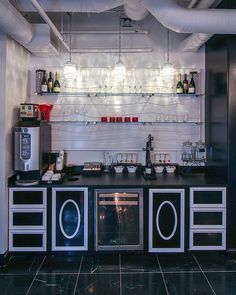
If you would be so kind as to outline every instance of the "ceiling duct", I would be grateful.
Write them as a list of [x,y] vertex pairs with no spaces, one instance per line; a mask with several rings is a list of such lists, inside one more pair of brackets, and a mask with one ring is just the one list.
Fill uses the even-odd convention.
[[14,8],[15,7],[6,0],[0,0],[0,29],[26,48],[35,55],[40,56],[54,55],[59,54],[59,43],[57,38],[52,34],[50,29],[47,24],[35,24],[33,25],[27,22],[27,20]]
[[143,4],[146,9],[163,25],[168,28],[178,33],[186,33],[223,34],[236,34],[236,9],[190,9],[181,7],[173,0],[143,0]]
[[142,0],[127,0],[125,5],[124,6],[125,13],[130,19],[135,20],[140,20],[145,18],[148,14],[148,12],[144,7],[142,3]]
[[43,57],[46,56],[58,55],[59,53],[59,41],[56,37],[52,32],[47,24],[32,24],[33,29],[34,27],[35,34],[31,42],[23,46],[30,51],[32,53],[37,56]]
[[[197,52],[201,47],[204,44],[213,36],[213,34],[195,33],[196,34],[192,34],[185,39],[182,44],[182,50],[185,51]],[[204,8],[215,7],[223,0],[199,0],[197,6],[197,8]],[[192,8],[191,4],[195,4],[191,2],[188,8]]]
[[[45,12],[83,12],[100,13],[117,7],[122,5],[126,3],[128,1],[122,0],[67,0],[41,0],[40,3]],[[29,0],[17,0],[19,1],[14,0],[14,1],[17,6],[19,10],[29,12],[36,11],[35,7],[31,4]]]
[[32,39],[34,35],[34,31],[33,28],[19,12],[6,0],[0,0],[0,30],[6,33],[21,44],[28,44]]

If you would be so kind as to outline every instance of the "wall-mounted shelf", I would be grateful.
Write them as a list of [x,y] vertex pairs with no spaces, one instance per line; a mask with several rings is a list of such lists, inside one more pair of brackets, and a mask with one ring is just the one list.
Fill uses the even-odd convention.
[[49,123],[70,123],[68,124],[74,123],[84,125],[94,125],[98,124],[106,126],[123,125],[130,125],[128,126],[135,125],[146,125],[163,124],[186,124],[201,125],[204,123],[202,122],[160,122],[162,121],[154,122],[113,122],[115,123],[111,122],[91,121],[81,121],[63,120],[50,120]]
[[166,93],[152,93],[144,92],[146,93],[136,92],[137,93],[131,92],[133,93],[126,92],[122,93],[106,92],[62,92],[58,93],[41,93],[43,94],[34,93],[37,95],[43,96],[72,97],[97,97],[116,96],[122,97],[125,96],[132,96],[151,97],[155,97],[153,96],[162,97],[179,97],[177,98],[184,97],[193,97],[191,98],[197,97],[201,97],[205,94],[200,93],[198,94],[186,94]]

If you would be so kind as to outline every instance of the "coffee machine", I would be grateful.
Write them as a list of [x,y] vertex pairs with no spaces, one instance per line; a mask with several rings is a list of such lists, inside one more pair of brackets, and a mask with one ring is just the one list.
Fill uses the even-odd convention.
[[51,127],[46,121],[32,120],[21,120],[15,128],[14,131],[14,143],[15,153],[14,166],[16,174],[16,184],[25,186],[30,185],[37,184],[43,172],[47,169],[49,162],[49,158],[51,150]]

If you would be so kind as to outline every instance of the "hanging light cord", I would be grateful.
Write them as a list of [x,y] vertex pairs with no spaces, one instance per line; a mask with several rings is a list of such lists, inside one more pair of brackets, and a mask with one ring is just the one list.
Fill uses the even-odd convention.
[[121,59],[121,17],[119,14],[119,62]]
[[168,47],[167,54],[167,62],[169,65],[169,29],[167,29],[167,49]]
[[70,32],[70,37],[69,41],[70,45],[70,63],[71,61],[71,34],[72,36],[71,32],[72,20],[72,13],[69,13],[70,19],[70,24],[69,22],[70,26],[69,28]]

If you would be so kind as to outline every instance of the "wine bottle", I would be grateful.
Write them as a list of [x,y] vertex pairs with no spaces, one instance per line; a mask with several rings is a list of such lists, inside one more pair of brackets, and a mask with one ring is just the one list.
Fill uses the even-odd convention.
[[58,75],[56,71],[55,80],[53,86],[53,92],[56,93],[60,93],[60,84],[58,79]]
[[188,89],[189,93],[190,94],[195,94],[196,93],[196,89],[195,82],[193,77],[193,73],[191,73],[191,79],[189,85],[189,91]]
[[179,74],[178,77],[178,81],[176,87],[176,93],[179,94],[183,94],[184,93],[184,89],[181,79],[181,74]]
[[188,94],[188,90],[189,86],[187,78],[187,74],[184,74],[183,87],[183,92],[184,94]]
[[41,93],[47,93],[48,91],[48,86],[46,76],[46,72],[44,72],[43,77],[41,83]]
[[48,92],[51,93],[53,92],[53,81],[52,74],[53,73],[49,72],[48,85],[47,83],[48,88]]

